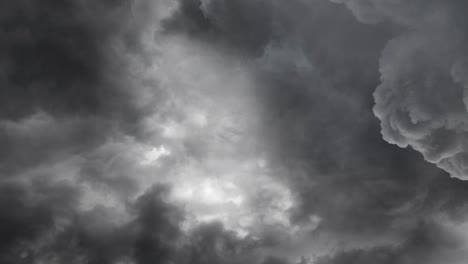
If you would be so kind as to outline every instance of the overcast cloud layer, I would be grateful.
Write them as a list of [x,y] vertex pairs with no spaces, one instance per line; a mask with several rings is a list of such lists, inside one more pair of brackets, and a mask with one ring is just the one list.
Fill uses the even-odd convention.
[[467,2],[461,0],[30,0],[0,1],[0,263],[69,264],[376,264],[464,264],[468,258],[468,55],[465,50],[468,38]]

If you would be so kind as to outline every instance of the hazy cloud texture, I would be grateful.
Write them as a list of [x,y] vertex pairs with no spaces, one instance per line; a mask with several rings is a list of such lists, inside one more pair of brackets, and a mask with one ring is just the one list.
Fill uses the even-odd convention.
[[288,0],[126,0],[102,1],[81,0],[43,1],[21,0],[0,4],[0,263],[179,264],[365,264],[369,263],[410,264],[464,263],[468,256],[467,209],[467,129],[466,68],[466,3],[461,0]]

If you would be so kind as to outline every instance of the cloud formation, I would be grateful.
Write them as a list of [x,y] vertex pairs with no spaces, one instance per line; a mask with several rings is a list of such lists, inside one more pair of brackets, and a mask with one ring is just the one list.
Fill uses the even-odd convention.
[[373,111],[381,121],[383,135],[386,140],[401,147],[409,146],[422,153],[425,159],[450,173],[452,177],[466,179],[466,96],[465,80],[466,71],[465,62],[466,52],[464,48],[466,41],[464,10],[466,3],[459,1],[338,1],[347,5],[362,22],[372,23],[383,21],[390,21],[403,27],[404,31],[386,45],[380,60],[381,83],[375,93],[376,106]]
[[[137,0],[131,1],[49,0],[39,3],[25,0],[0,5],[0,144],[0,263],[192,264],[213,263],[227,264],[440,263],[462,263],[466,256],[465,220],[468,183],[455,178],[465,178],[465,102],[466,64],[463,1],[309,0],[274,1],[266,0]],[[423,154],[393,146],[386,142],[414,148]],[[454,178],[426,161],[434,163],[451,174]]]

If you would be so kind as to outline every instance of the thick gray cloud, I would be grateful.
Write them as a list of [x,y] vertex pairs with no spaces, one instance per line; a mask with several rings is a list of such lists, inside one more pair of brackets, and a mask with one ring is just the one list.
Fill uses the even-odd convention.
[[[57,113],[84,113],[95,114],[114,104],[122,93],[102,71],[108,62],[107,53],[111,39],[119,32],[118,23],[126,23],[129,15],[124,12],[125,2],[111,4],[99,3],[94,3],[87,1],[72,1],[37,3],[25,0],[12,3],[3,3],[1,16],[2,26],[2,64],[2,117],[11,118],[23,117],[38,110],[42,110]],[[121,19],[117,20],[115,15],[122,15]]]
[[354,250],[341,252],[333,256],[329,256],[318,259],[315,263],[320,264],[335,264],[348,263],[352,264],[381,263],[389,264],[424,263],[464,263],[466,258],[467,251],[463,239],[461,241],[457,234],[458,230],[443,224],[431,221],[426,221],[420,223],[409,235],[407,239],[401,244],[396,246],[382,247],[377,247],[365,250]]
[[423,154],[425,159],[450,173],[452,177],[466,179],[466,121],[465,68],[466,20],[464,12],[467,4],[462,1],[339,1],[345,3],[359,19],[365,22],[390,21],[404,27],[406,31],[387,44],[380,61],[381,84],[375,92],[376,105],[374,111],[381,121],[383,135],[386,140],[401,147],[410,146]]
[[[461,263],[466,254],[464,227],[468,183],[448,176],[428,161],[436,164],[457,178],[464,178],[466,101],[464,97],[466,64],[463,1],[339,1],[315,0],[269,1],[265,0],[47,1],[39,3],[25,0],[0,5],[0,144],[0,232],[0,263],[166,263],[170,264],[237,263],[281,264],[290,263]],[[390,145],[386,141],[403,147],[410,146],[424,154]]]
[[[458,117],[463,118],[462,88],[447,84],[451,82],[450,72],[447,80],[441,74],[429,79],[411,70],[416,63],[421,67],[445,67],[443,62],[449,60],[457,41],[443,36],[454,36],[445,24],[443,13],[448,10],[457,11],[451,19],[461,22],[454,2],[449,4],[417,1],[388,4],[384,1],[351,1],[347,3],[359,21],[339,6],[320,1],[293,1],[286,4],[275,2],[260,10],[269,13],[267,25],[260,27],[253,26],[242,29],[224,32],[216,27],[230,28],[229,20],[208,7],[217,1],[194,5],[201,10],[185,14],[190,18],[195,14],[204,19],[207,30],[192,31],[192,37],[213,44],[213,35],[217,36],[217,43],[224,47],[225,43],[219,39],[229,42],[238,53],[248,51],[248,45],[236,45],[232,35],[267,37],[262,43],[263,53],[247,53],[258,67],[257,76],[262,82],[258,89],[264,119],[264,134],[267,138],[267,151],[279,170],[278,177],[286,178],[300,201],[293,218],[303,225],[311,215],[319,215],[322,220],[315,235],[325,232],[339,233],[336,238],[346,244],[350,236],[361,245],[380,243],[385,236],[390,240],[382,243],[395,243],[395,237],[405,237],[406,230],[414,228],[419,219],[440,213],[463,219],[465,204],[464,183],[449,178],[410,150],[401,150],[382,142],[377,121],[371,112],[374,102],[372,94],[382,78],[382,83],[375,94],[377,105],[374,110],[382,121],[384,138],[393,142],[385,125],[388,120],[395,123],[402,121],[395,115],[387,118],[380,115],[382,93],[387,82],[385,69],[396,76],[401,73],[410,78],[423,78],[424,83],[440,82],[444,89],[433,89],[425,94],[417,93],[397,97],[389,96],[392,101],[391,107],[406,107],[418,102],[436,101],[431,111],[450,112],[452,108],[458,109]],[[442,141],[427,140],[428,146],[462,146],[453,141],[458,137],[440,135]],[[237,1],[233,4],[249,10],[249,4]],[[426,38],[420,39],[420,27],[427,28]],[[436,122],[434,116],[427,116],[428,122]],[[241,22],[256,18],[242,17]],[[415,89],[425,89],[424,86],[414,85]],[[433,46],[440,50],[431,53]],[[425,46],[432,47],[425,54]],[[393,61],[399,61],[398,66],[393,66]],[[242,16],[250,15],[246,10]],[[389,81],[389,85],[400,86]],[[437,153],[438,148],[430,147]]]
[[[199,145],[197,137],[191,137],[186,144],[177,130],[151,131],[153,123],[186,115],[184,108],[172,109],[177,100],[185,100],[186,94],[172,94],[165,85],[162,74],[147,71],[161,61],[158,48],[166,52],[154,37],[160,17],[167,15],[175,1],[48,1],[41,3],[18,1],[11,4],[1,4],[1,74],[0,141],[3,147],[0,155],[1,191],[2,195],[0,225],[2,236],[0,244],[0,262],[7,263],[261,263],[265,255],[257,247],[258,239],[240,237],[221,223],[200,223],[186,231],[184,226],[189,214],[173,201],[172,191],[158,184],[152,187],[154,181],[169,178],[179,166],[177,159],[168,158],[164,166],[153,165],[163,147],[155,148],[162,141],[176,145],[171,151],[200,159],[207,153]],[[235,140],[236,132],[228,123],[217,128],[211,133],[223,141]],[[200,113],[184,121],[193,128],[202,127],[206,122]],[[158,119],[150,123],[146,122],[154,117]],[[170,155],[166,149],[161,155]]]
[[[130,72],[130,63],[128,57],[137,57],[146,53],[141,40],[145,27],[157,16],[152,11],[154,4],[142,1],[131,4],[126,1],[47,1],[39,3],[26,0],[0,4],[1,41],[0,78],[0,141],[2,145],[0,156],[0,186],[2,198],[0,227],[3,233],[0,245],[0,263],[114,263],[126,254],[135,259],[156,258],[146,255],[146,243],[154,243],[155,249],[169,247],[160,241],[154,241],[145,234],[169,232],[171,224],[178,231],[178,222],[164,222],[159,214],[165,210],[156,204],[144,205],[145,196],[135,205],[139,218],[129,227],[113,223],[115,219],[115,210],[111,208],[97,208],[91,211],[81,209],[88,196],[86,192],[91,186],[104,192],[131,193],[133,181],[128,175],[117,180],[104,172],[91,175],[85,169],[95,156],[97,151],[112,138],[136,131],[136,125],[143,110],[134,102],[133,87],[136,82]],[[159,225],[160,230],[145,225],[145,218],[151,218],[151,210],[157,210],[157,216],[151,224]],[[109,182],[101,187],[97,183],[110,178]]]

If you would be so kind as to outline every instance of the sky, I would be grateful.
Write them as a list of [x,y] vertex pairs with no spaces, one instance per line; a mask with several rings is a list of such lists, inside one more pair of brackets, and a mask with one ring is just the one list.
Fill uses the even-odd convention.
[[463,0],[32,0],[0,1],[0,264],[404,264],[465,264],[468,257],[468,50],[468,3]]

